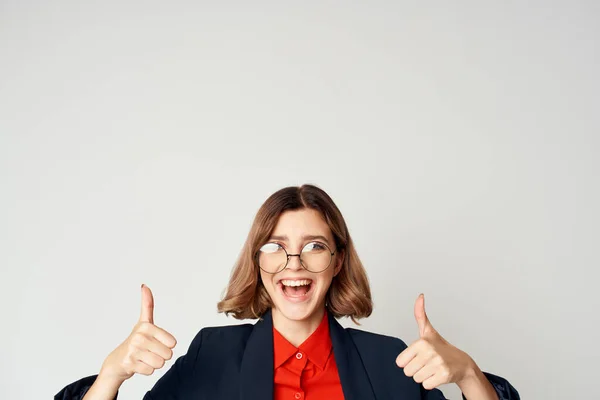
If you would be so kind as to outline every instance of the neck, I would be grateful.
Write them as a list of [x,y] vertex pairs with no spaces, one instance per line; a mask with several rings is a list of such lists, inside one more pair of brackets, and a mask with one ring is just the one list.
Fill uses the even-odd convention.
[[282,315],[276,308],[272,308],[272,313],[273,325],[278,332],[294,346],[299,347],[318,327],[323,317],[325,310],[324,306],[319,308],[311,315],[307,318],[302,320],[291,320]]

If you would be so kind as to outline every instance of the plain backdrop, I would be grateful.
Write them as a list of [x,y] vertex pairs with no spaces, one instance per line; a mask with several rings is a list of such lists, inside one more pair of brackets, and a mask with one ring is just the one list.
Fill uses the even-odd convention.
[[[257,209],[270,194],[285,186],[313,182],[329,192],[344,214],[371,281],[375,307],[360,329],[396,336],[411,344],[419,335],[412,308],[419,293],[424,292],[430,321],[445,338],[471,355],[482,369],[508,378],[526,399],[598,399],[599,213],[600,5],[594,1],[315,2],[47,1],[0,1],[0,286],[1,328],[0,399],[48,399],[68,383],[98,372],[104,358],[128,336],[140,313],[140,283],[150,285],[156,300],[155,322],[177,336],[176,357],[185,353],[192,338],[204,326],[240,323],[215,311]],[[139,399],[171,365],[149,377],[136,376],[121,387],[121,399]],[[455,385],[442,387],[449,398],[460,399]]]

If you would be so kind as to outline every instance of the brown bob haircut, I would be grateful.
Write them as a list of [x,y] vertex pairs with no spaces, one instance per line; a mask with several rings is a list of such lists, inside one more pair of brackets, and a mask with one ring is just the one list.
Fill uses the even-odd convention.
[[321,214],[331,230],[338,254],[344,258],[340,271],[333,279],[326,296],[326,308],[335,318],[350,317],[356,324],[358,319],[367,317],[371,314],[373,306],[368,278],[356,251],[344,219],[340,211],[328,194],[317,186],[306,184],[301,186],[286,187],[272,194],[258,210],[243,248],[235,264],[224,296],[217,306],[218,310],[237,319],[260,319],[264,313],[272,307],[272,302],[262,282],[255,256],[260,248],[270,237],[281,214],[287,211],[307,208],[316,210]]

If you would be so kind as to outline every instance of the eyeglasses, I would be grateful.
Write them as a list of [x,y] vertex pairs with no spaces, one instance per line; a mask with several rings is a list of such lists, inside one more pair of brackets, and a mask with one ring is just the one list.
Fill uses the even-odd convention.
[[291,257],[295,256],[299,257],[301,266],[308,271],[316,273],[322,272],[330,266],[334,254],[326,244],[319,242],[311,242],[305,245],[299,254],[288,254],[286,250],[278,243],[270,242],[263,245],[256,254],[256,258],[259,268],[268,273],[275,274],[285,269]]

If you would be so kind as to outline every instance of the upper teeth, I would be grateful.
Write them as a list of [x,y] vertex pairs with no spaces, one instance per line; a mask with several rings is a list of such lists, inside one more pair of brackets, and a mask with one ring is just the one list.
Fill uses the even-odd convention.
[[295,286],[293,287],[299,286],[308,285],[312,282],[309,280],[282,280],[281,283],[286,286]]

